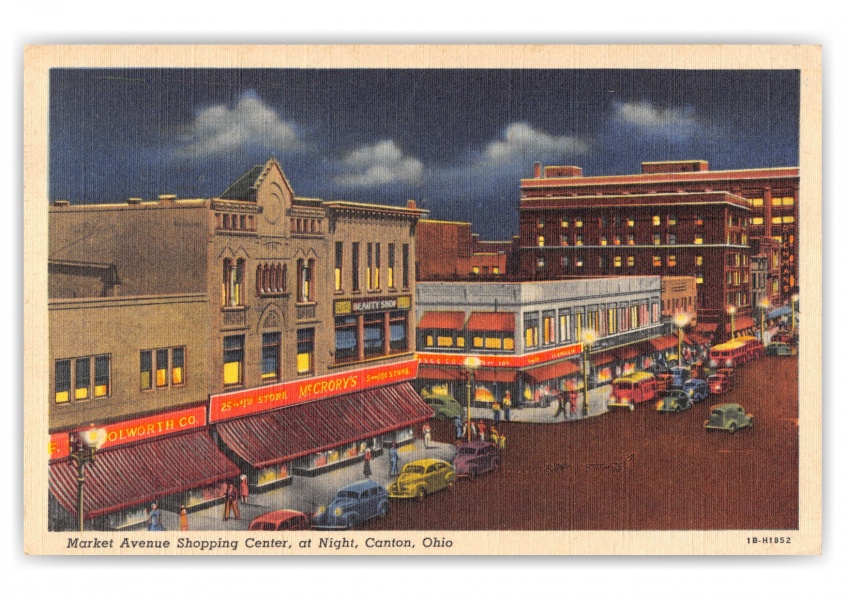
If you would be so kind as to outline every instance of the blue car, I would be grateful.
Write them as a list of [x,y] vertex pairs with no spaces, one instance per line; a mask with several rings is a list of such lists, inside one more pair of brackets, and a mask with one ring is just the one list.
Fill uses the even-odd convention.
[[699,379],[688,379],[683,386],[683,391],[687,393],[693,403],[697,403],[707,398],[710,393],[709,385],[706,381]]
[[682,389],[684,385],[685,381],[687,381],[690,376],[690,368],[686,367],[681,367],[678,366],[670,368],[670,372],[673,377],[671,384],[671,387],[674,388]]
[[387,515],[389,507],[387,490],[379,484],[370,480],[361,480],[340,488],[328,506],[321,506],[313,516],[312,525],[313,529],[352,529],[362,522],[377,517]]

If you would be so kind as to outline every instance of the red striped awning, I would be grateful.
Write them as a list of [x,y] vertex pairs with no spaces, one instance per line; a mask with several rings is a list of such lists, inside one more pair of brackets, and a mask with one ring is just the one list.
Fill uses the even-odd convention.
[[254,467],[261,468],[392,431],[427,420],[433,416],[433,411],[414,390],[409,382],[364,391],[357,393],[292,406],[217,424],[218,432],[228,447]]
[[515,369],[479,369],[475,371],[474,378],[478,381],[508,383],[513,383],[516,379],[518,371]]
[[515,314],[512,312],[472,312],[465,328],[469,331],[484,331],[511,332],[515,332]]
[[[735,321],[734,326],[735,331],[739,331],[750,328],[754,327],[756,325],[756,321],[752,318],[748,317],[739,317],[734,320]],[[732,330],[732,326],[729,321],[725,326],[725,332],[730,333]]]
[[640,356],[641,352],[637,344],[633,344],[628,346],[623,347],[616,350],[617,358],[620,360],[628,360]]
[[438,380],[456,380],[463,379],[461,372],[458,368],[453,368],[434,365],[419,365],[418,370],[417,379]]
[[669,335],[649,340],[649,341],[656,351],[662,351],[674,347],[678,346],[678,336]]
[[595,366],[599,366],[607,364],[613,362],[618,359],[614,353],[610,352],[604,352],[591,356],[589,360]]
[[465,313],[462,311],[426,311],[418,324],[418,329],[438,329],[459,331],[463,329],[465,320]]
[[[85,466],[84,508],[86,518],[93,518],[133,506],[148,503],[169,495],[233,478],[240,473],[240,469],[220,451],[206,431],[197,431],[182,435],[157,439],[145,443],[105,450],[96,453],[94,461]],[[49,465],[49,488],[61,505],[73,515],[77,516],[77,466],[72,460],[66,460]]]
[[706,323],[700,322],[695,326],[695,331],[701,333],[715,333],[717,329],[717,323]]
[[565,360],[524,370],[525,375],[536,382],[542,382],[570,375],[580,371],[580,367],[573,362]]

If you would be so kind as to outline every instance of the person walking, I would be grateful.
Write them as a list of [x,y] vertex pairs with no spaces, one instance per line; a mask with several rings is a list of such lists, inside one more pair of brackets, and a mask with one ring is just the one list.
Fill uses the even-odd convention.
[[161,519],[162,514],[160,509],[157,507],[157,503],[153,502],[151,508],[148,519],[149,531],[166,531],[162,524]]
[[224,511],[223,520],[228,521],[232,512],[232,503],[231,499],[232,483],[227,481],[224,492]]
[[504,419],[506,422],[510,422],[510,418],[512,403],[510,393],[510,391],[506,391],[504,397],[502,405],[504,413]]
[[498,426],[500,422],[501,406],[497,400],[494,400],[492,407],[493,413],[493,418],[494,426]]
[[424,448],[428,449],[431,444],[431,428],[428,423],[424,423],[423,428],[422,426],[424,444]]
[[562,394],[559,401],[563,407],[565,416],[565,420],[570,420],[572,417],[571,403],[565,399],[563,393]]
[[231,505],[231,511],[233,519],[240,520],[239,497],[238,484],[237,486],[237,479],[235,484],[230,485],[229,494]]
[[460,416],[457,416],[454,420],[454,424],[456,432],[456,439],[461,439],[462,435],[462,421]]
[[390,465],[390,475],[395,476],[399,474],[398,463],[399,458],[398,455],[397,445],[394,441],[389,451]]
[[484,422],[483,421],[479,421],[477,428],[478,429],[479,437],[480,441],[485,441],[486,426]]
[[499,444],[499,434],[495,426],[492,426],[490,430],[490,439],[492,443],[496,446],[500,445]]
[[560,391],[555,395],[557,408],[554,414],[554,418],[556,418],[560,415],[565,413],[565,401],[563,392]]
[[247,476],[246,474],[240,474],[240,488],[239,490],[242,503],[246,504],[249,496],[249,488]]
[[372,474],[371,465],[370,463],[372,459],[372,452],[370,446],[368,445],[365,450],[364,455],[364,460],[363,473],[365,478],[369,479]]
[[569,393],[570,399],[570,410],[571,414],[574,418],[578,418],[577,410],[578,402],[578,393],[574,390]]
[[180,514],[179,518],[180,524],[180,531],[189,531],[188,525],[187,510],[183,504],[180,508]]
[[470,421],[471,435],[474,440],[478,435],[477,425],[475,421]]

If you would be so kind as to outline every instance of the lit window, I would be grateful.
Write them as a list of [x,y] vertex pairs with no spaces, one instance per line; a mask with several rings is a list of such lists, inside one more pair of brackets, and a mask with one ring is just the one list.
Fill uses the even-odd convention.
[[702,266],[703,264],[703,256],[699,255],[697,255],[695,261],[696,266]]
[[343,256],[343,242],[335,242],[335,257],[334,280],[334,291],[342,291],[342,278]]
[[544,228],[545,224],[545,221],[543,217],[539,217],[537,220],[537,228]]
[[699,245],[703,244],[703,238],[702,234],[695,234],[694,240],[694,244],[698,244]]
[[560,245],[564,246],[568,246],[569,244],[569,235],[566,233],[562,233],[560,236]]
[[615,256],[614,259],[614,267],[616,267],[618,268],[622,266],[622,257],[620,256]]
[[635,221],[634,223],[634,219],[629,218],[628,217],[627,222],[628,227],[634,227]]
[[613,244],[616,245],[621,245],[621,239],[620,235],[616,234],[613,237]]
[[228,336],[224,337],[223,342],[224,349],[223,354],[223,381],[224,385],[240,385],[243,381],[244,340],[244,335]]
[[701,273],[697,273],[696,278],[696,283],[699,284],[703,284],[704,280],[703,276]]
[[576,267],[582,267],[584,266],[584,262],[583,257],[578,257],[576,260]]
[[676,265],[676,256],[674,255],[670,255],[668,256],[667,265],[671,267],[677,266]]
[[630,255],[630,256],[627,257],[627,266],[630,267],[634,267],[635,265],[635,257]]
[[772,218],[772,224],[782,224],[782,217],[778,216]]
[[168,349],[158,349],[155,354],[156,360],[156,387],[167,387],[169,380],[169,362],[168,357],[169,353]]
[[71,360],[57,360],[55,363],[55,403],[64,403],[70,401],[71,366]]
[[782,198],[774,198],[776,197],[772,198],[772,205],[775,206],[782,206]]
[[152,389],[153,381],[152,377],[153,371],[152,351],[141,351],[140,356],[140,386],[141,390],[147,390]]
[[753,217],[752,220],[752,225],[762,225],[763,223],[763,218],[761,217]]
[[110,357],[106,355],[95,356],[94,365],[95,372],[94,389],[94,397],[104,397],[109,395],[110,387]]
[[796,221],[795,220],[794,216],[785,216],[782,218],[782,222],[786,224],[794,223]]
[[653,226],[660,226],[661,222],[660,216],[656,215],[655,214],[652,218],[652,222]]
[[676,225],[677,221],[676,215],[670,214],[667,219],[668,225]]
[[654,267],[658,267],[662,266],[662,262],[661,257],[656,255],[657,256],[653,256],[653,265]]
[[395,259],[395,244],[389,242],[388,247],[388,270],[387,275],[388,279],[387,284],[389,289],[394,289],[395,287],[394,277]]
[[543,247],[545,244],[545,237],[543,236],[538,236],[537,243],[537,244],[539,247]]
[[582,234],[577,234],[576,239],[576,245],[579,246],[583,245],[583,238]]
[[793,206],[794,204],[794,198],[792,197],[784,197],[783,200],[782,205],[785,206]]
[[750,201],[752,202],[752,206],[759,207],[759,206],[763,206],[763,198],[754,198]]
[[569,223],[568,220],[564,219],[562,219],[561,222],[561,227],[563,228],[567,228],[569,227]]
[[380,273],[381,263],[381,243],[375,243],[375,248],[374,253],[375,265],[373,273],[373,283],[374,289],[380,289],[381,287]]
[[544,268],[545,266],[545,258],[542,256],[541,256],[537,258],[537,267],[540,268]]
[[575,220],[575,227],[582,227],[583,225],[582,219],[579,217],[578,216]]
[[628,238],[627,243],[629,245],[635,245],[635,241],[634,234],[628,234]]
[[307,375],[313,373],[314,369],[313,361],[314,347],[314,329],[302,329],[297,331],[297,357],[296,362],[298,375]]
[[600,238],[600,245],[602,246],[606,246],[607,244],[607,236],[603,235]]
[[172,385],[177,386],[183,384],[185,379],[185,352],[184,347],[177,347],[172,349],[171,354],[171,362],[172,366],[171,373],[171,377]]
[[75,360],[75,393],[74,398],[77,400],[82,400],[90,397],[90,358],[80,358]]
[[653,244],[656,245],[660,245],[661,241],[661,234],[659,233],[654,233],[653,236]]

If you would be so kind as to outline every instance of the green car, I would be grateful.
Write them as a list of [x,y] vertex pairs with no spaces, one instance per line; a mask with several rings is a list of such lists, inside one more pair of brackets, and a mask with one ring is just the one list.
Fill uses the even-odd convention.
[[734,433],[739,429],[752,426],[754,419],[753,415],[745,413],[743,407],[737,404],[721,404],[712,407],[709,419],[704,422],[704,427],[708,430],[725,430]]
[[774,342],[767,345],[766,350],[766,354],[769,356],[792,356],[793,352],[792,348],[787,344],[783,342]]
[[463,409],[455,399],[449,396],[435,395],[425,395],[421,397],[434,411],[436,420],[453,420],[457,417],[463,415]]
[[657,411],[662,412],[678,412],[692,408],[692,402],[688,393],[683,390],[668,390],[663,396],[656,406]]

